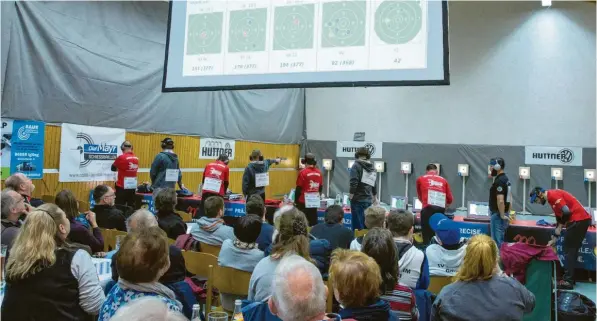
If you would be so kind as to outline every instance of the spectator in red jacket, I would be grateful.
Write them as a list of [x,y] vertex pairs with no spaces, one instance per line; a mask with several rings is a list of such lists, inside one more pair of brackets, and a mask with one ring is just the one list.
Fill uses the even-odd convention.
[[557,222],[557,226],[553,232],[551,241],[547,245],[552,245],[556,242],[557,238],[561,236],[562,228],[566,226],[566,235],[563,246],[566,258],[565,271],[564,279],[558,283],[558,288],[563,289],[573,289],[575,282],[574,277],[574,273],[578,257],[578,253],[592,220],[590,215],[573,195],[564,190],[556,189],[545,190],[540,187],[536,187],[530,194],[530,202],[545,205],[547,202],[552,208],[556,217]]
[[431,228],[429,222],[430,217],[434,214],[439,213],[445,214],[445,210],[453,201],[453,196],[449,184],[446,179],[438,175],[438,167],[434,164],[429,164],[426,168],[426,174],[418,178],[416,182],[416,187],[419,200],[422,202],[421,219],[421,225],[423,240],[424,244],[428,244],[431,239],[435,234]]
[[133,152],[133,145],[128,141],[124,141],[121,146],[122,154],[116,158],[111,168],[112,171],[117,171],[117,181],[115,185],[115,191],[116,197],[115,202],[116,204],[129,206],[135,209],[135,194],[138,183],[137,180],[137,174],[139,161]]

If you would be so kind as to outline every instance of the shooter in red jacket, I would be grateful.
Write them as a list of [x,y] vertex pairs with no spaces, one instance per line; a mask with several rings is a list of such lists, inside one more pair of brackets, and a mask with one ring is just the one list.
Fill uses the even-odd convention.
[[137,178],[137,174],[139,161],[133,152],[133,146],[130,141],[124,141],[121,145],[122,154],[116,158],[111,167],[111,171],[117,171],[117,181],[115,185],[115,192],[116,196],[115,203],[117,204],[129,206],[136,209],[135,194],[138,183]]
[[563,289],[573,289],[575,283],[574,274],[577,263],[578,253],[592,220],[591,216],[574,196],[566,191],[558,189],[545,190],[540,187],[536,187],[530,194],[530,202],[544,205],[548,203],[554,212],[557,221],[557,225],[552,235],[552,240],[548,243],[548,247],[556,243],[557,238],[561,236],[562,228],[566,226],[566,234],[563,242],[563,246],[566,259],[564,278],[558,284],[558,288]]
[[436,213],[440,213],[445,214],[445,210],[453,201],[453,196],[449,185],[446,179],[438,175],[438,167],[434,164],[429,164],[426,168],[426,174],[418,178],[416,182],[417,196],[422,203],[421,218],[421,223],[422,235],[424,244],[428,244],[431,239],[435,234],[431,228],[429,222],[430,217]]

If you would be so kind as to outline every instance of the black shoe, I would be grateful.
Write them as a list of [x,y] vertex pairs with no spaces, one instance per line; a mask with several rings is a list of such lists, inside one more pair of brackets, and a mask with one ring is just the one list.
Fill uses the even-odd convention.
[[557,288],[563,290],[571,290],[575,287],[571,283],[565,280],[560,280],[557,285]]

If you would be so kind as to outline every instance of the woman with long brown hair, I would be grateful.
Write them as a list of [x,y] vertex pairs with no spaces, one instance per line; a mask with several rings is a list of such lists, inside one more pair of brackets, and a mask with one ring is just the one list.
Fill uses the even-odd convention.
[[[70,190],[66,189],[57,194],[55,200],[55,204],[63,210],[67,217],[70,223],[70,232],[68,236],[69,241],[85,245],[90,247],[92,252],[95,253],[103,251],[104,245],[104,241],[100,230],[97,224],[95,213],[89,211],[82,215],[79,211],[78,201],[74,195]],[[88,223],[91,230],[82,223],[81,224],[81,219]]]
[[256,265],[250,280],[248,300],[253,301],[261,301],[267,298],[271,295],[271,284],[275,270],[281,259],[288,254],[296,254],[312,262],[309,251],[308,223],[304,214],[294,207],[287,207],[280,209],[279,220],[279,232],[275,235],[273,246],[270,255],[264,258]]
[[83,320],[98,313],[105,298],[93,263],[87,251],[74,249],[65,241],[70,230],[70,223],[62,210],[54,204],[43,204],[27,215],[25,222],[13,245],[6,267],[6,288],[1,310],[2,317],[8,320]]
[[454,320],[479,320],[490,321],[513,320],[522,320],[525,313],[531,312],[535,305],[535,296],[515,279],[509,277],[502,272],[498,264],[498,249],[496,243],[487,235],[479,234],[469,240],[463,262],[454,278],[455,282],[443,288],[433,303],[431,319],[447,321]]

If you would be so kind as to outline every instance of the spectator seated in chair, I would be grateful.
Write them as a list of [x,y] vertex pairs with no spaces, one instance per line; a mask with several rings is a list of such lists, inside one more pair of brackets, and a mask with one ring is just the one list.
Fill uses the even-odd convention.
[[332,262],[330,268],[330,277],[334,290],[334,296],[341,306],[339,313],[342,318],[352,318],[358,321],[384,321],[389,320],[393,321],[398,320],[391,311],[390,304],[380,298],[380,291],[382,280],[379,267],[374,259],[361,252],[338,249],[332,254]]
[[414,217],[412,213],[404,211],[391,210],[386,219],[386,224],[393,236],[398,251],[398,255],[400,270],[400,283],[414,289],[427,289],[429,285],[429,268],[427,259],[423,251],[416,248],[413,243]]
[[159,227],[166,232],[168,238],[175,240],[181,235],[186,234],[186,225],[181,217],[174,211],[177,203],[177,196],[176,191],[172,188],[165,188],[158,192],[155,199],[155,207],[158,211],[157,216]]
[[[70,232],[68,236],[69,241],[89,246],[92,252],[95,253],[102,252],[104,248],[104,240],[96,221],[96,214],[90,211],[84,214],[79,213],[79,207],[75,195],[69,190],[63,190],[56,195],[55,204],[65,212],[70,223]],[[87,221],[89,227],[85,226],[81,221],[82,220],[81,215],[83,215],[85,223]]]
[[183,314],[169,309],[167,304],[158,298],[154,297],[141,297],[143,298],[136,299],[119,309],[117,313],[109,321],[186,321],[188,320]]
[[406,286],[399,284],[399,275],[398,256],[391,232],[385,229],[377,228],[373,228],[368,231],[363,241],[362,248],[362,252],[374,259],[377,263],[380,269],[382,280],[380,291],[382,294],[381,298],[389,303],[393,314],[401,321],[417,321],[419,316],[414,294],[412,289]]
[[[255,267],[264,256],[263,251],[259,250],[256,241],[261,230],[262,221],[257,215],[247,215],[239,218],[234,227],[235,239],[228,239],[223,242],[218,259],[218,265],[224,267],[228,267],[247,272],[253,272]],[[235,306],[235,300],[240,299],[246,299],[246,297],[233,295],[224,293],[221,293],[222,305],[226,311],[233,311]]]
[[110,291],[100,311],[98,320],[103,321],[110,320],[121,307],[136,299],[147,296],[156,297],[167,304],[169,310],[180,312],[184,309],[173,291],[158,281],[170,267],[169,248],[165,233],[157,225],[130,233],[125,237],[115,257],[119,277],[118,281]]
[[455,282],[444,287],[438,295],[433,304],[431,315],[431,320],[447,321],[456,320],[481,320],[486,321],[523,320],[524,313],[530,313],[535,307],[535,296],[515,279],[503,274],[498,265],[498,249],[496,244],[488,235],[478,234],[469,240],[463,262],[455,277]]
[[326,301],[328,289],[324,283],[319,271],[312,263],[297,255],[289,255],[282,259],[275,271],[272,283],[272,294],[268,302],[269,308],[272,314],[277,316],[283,321],[308,321],[333,320],[326,315]]
[[246,211],[247,215],[256,215],[261,218],[263,223],[261,227],[261,231],[256,241],[258,245],[259,250],[264,251],[269,248],[271,244],[273,239],[273,235],[275,227],[266,222],[265,216],[266,212],[266,208],[262,198],[258,195],[251,195],[247,201],[246,206]]
[[271,294],[273,276],[276,268],[284,256],[290,254],[296,254],[312,262],[309,252],[309,239],[307,230],[308,224],[307,220],[304,214],[292,206],[281,208],[282,214],[279,215],[279,228],[276,232],[272,248],[270,254],[262,259],[255,267],[250,280],[248,299],[250,301],[262,301],[268,298]]
[[[386,209],[382,207],[378,206],[371,206],[365,210],[365,225],[368,229],[372,229],[377,227],[380,228],[385,228],[386,214]],[[361,246],[364,236],[361,236],[356,238],[351,242],[350,247],[351,250],[361,251]]]
[[34,208],[40,206],[45,203],[40,199],[32,198],[32,194],[35,188],[35,186],[30,178],[22,173],[16,173],[6,178],[5,183],[5,187],[13,190],[23,196],[28,212]]
[[436,213],[430,217],[429,223],[432,230],[435,232],[435,236],[431,239],[431,243],[425,250],[428,261],[430,275],[435,276],[454,276],[461,265],[463,261],[466,250],[467,243],[467,239],[460,237],[460,229],[454,221],[450,219],[442,213]]
[[1,196],[1,222],[2,226],[1,235],[1,244],[7,245],[7,250],[10,251],[14,241],[18,235],[22,224],[19,219],[21,215],[26,214],[26,209],[24,201],[24,197],[15,191],[7,188],[2,191]]
[[[190,318],[192,313],[192,308],[193,304],[197,303],[190,286],[185,282],[186,270],[184,258],[180,249],[171,244],[168,248],[169,263],[169,267],[163,275],[157,281],[171,289],[175,293],[177,300],[182,303],[183,311],[184,315]],[[128,232],[132,233],[154,227],[159,227],[155,215],[147,210],[141,208],[128,218]],[[112,257],[111,268],[112,266],[112,281],[107,285],[104,292],[109,293],[113,286],[118,282],[119,278],[118,263],[117,265],[118,257],[115,250],[111,255],[106,255]]]
[[126,219],[124,213],[115,206],[115,193],[113,189],[106,185],[99,185],[94,189],[93,196],[95,203],[93,210],[96,215],[96,219],[99,227],[107,229],[115,229],[126,232]]
[[344,215],[344,211],[342,207],[338,205],[334,205],[326,208],[325,222],[313,226],[310,233],[317,238],[327,240],[330,244],[332,251],[337,248],[349,249],[350,245],[354,238],[354,234],[352,230],[343,226]]
[[224,203],[223,198],[216,196],[212,196],[206,200],[204,205],[205,211],[205,216],[201,217],[197,223],[192,226],[191,234],[196,241],[216,246],[221,246],[224,241],[228,239],[234,239],[234,232],[232,227],[225,225],[222,217],[224,213]]
[[87,252],[73,248],[66,240],[70,230],[70,223],[62,210],[54,204],[43,204],[29,213],[14,243],[6,265],[6,286],[1,311],[2,318],[6,320],[29,320],[33,321],[54,320],[76,321],[81,320],[91,320],[91,316],[98,313],[105,298],[92,259]]

